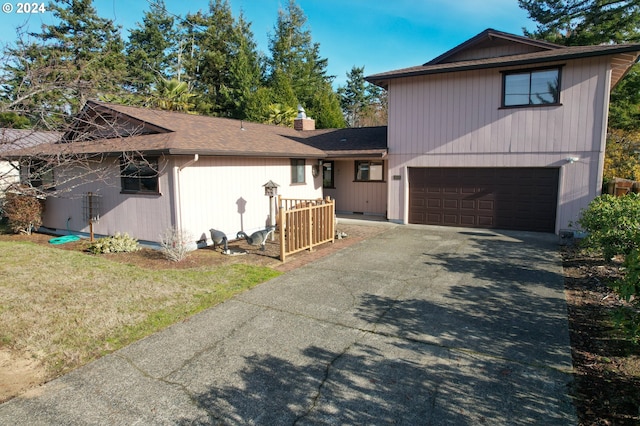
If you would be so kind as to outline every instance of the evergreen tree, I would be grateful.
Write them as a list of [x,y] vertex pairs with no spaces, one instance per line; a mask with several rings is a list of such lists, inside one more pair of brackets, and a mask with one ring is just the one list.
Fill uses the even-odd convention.
[[99,17],[90,0],[61,0],[50,4],[49,9],[57,20],[55,24],[43,25],[41,33],[30,33],[35,42],[18,41],[16,46],[8,48],[5,52],[9,59],[3,67],[2,101],[4,108],[28,113],[32,116],[52,118],[57,114],[66,115],[75,113],[88,100],[102,94],[118,92],[121,88],[126,72],[124,63],[123,44],[119,30],[111,21]]
[[197,110],[206,114],[242,118],[246,115],[243,111],[253,92],[257,89],[260,79],[260,68],[253,35],[250,30],[250,24],[241,16],[237,22],[233,17],[228,0],[215,0],[210,3],[208,12],[188,15],[185,35],[187,44],[185,63],[186,75],[199,98]]
[[[294,0],[290,0],[285,11],[280,9],[274,31],[269,40],[269,45],[271,57],[268,61],[269,74],[268,79],[268,85],[273,88],[277,102],[291,108],[297,108],[297,104],[301,104],[310,114],[321,114],[326,117],[335,117],[331,119],[316,119],[316,126],[320,127],[330,123],[332,127],[344,127],[344,119],[339,124],[335,118],[341,115],[339,103],[331,87],[332,77],[326,75],[327,59],[319,57],[319,44],[313,42],[310,31],[306,26],[307,19],[302,10]],[[290,98],[287,88],[291,88],[295,99]],[[321,109],[330,108],[329,112]]]
[[354,66],[347,74],[347,81],[346,86],[338,88],[338,93],[340,96],[340,103],[348,126],[353,127],[358,127],[380,125],[386,124],[386,93],[380,88],[367,82],[364,77],[364,67],[358,67]]
[[636,0],[518,0],[520,7],[526,10],[530,18],[537,23],[537,29],[533,34],[525,31],[525,35],[565,45],[593,45],[607,43],[623,43],[640,41],[640,3]]
[[145,13],[142,24],[136,23],[137,27],[130,31],[130,35],[126,47],[126,59],[129,76],[129,84],[137,93],[145,95],[150,93],[155,83],[161,79],[170,79],[179,74],[178,69],[177,57],[178,53],[175,48],[178,44],[178,37],[173,18],[167,11],[163,0],[159,0],[150,4],[150,10]]
[[[575,45],[589,45],[640,42],[640,3],[636,0],[519,0],[519,5],[528,12],[529,17],[538,24],[535,32],[524,31],[528,36],[570,46]],[[634,65],[623,81],[619,83],[612,93],[609,115],[609,127],[628,130],[640,129],[640,66]]]

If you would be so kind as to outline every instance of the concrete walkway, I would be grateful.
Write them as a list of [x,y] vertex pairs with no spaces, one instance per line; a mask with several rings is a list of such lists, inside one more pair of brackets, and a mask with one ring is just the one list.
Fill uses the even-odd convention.
[[290,425],[337,424],[475,425],[480,424],[577,424],[575,412],[568,394],[572,369],[563,283],[556,237],[552,235],[409,226],[393,226],[381,234],[270,281],[223,304],[84,367],[0,406],[0,424],[101,424],[106,425],[169,424]]

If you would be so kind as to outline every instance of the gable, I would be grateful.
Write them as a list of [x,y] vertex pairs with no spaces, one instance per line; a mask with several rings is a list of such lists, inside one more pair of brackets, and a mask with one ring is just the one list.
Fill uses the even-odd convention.
[[145,135],[149,135],[168,132],[168,130],[157,125],[147,122],[92,101],[89,101],[80,113],[71,130],[66,133],[63,138],[63,142],[74,142],[89,141],[101,139],[110,139]]
[[528,38],[498,31],[492,29],[488,29],[430,61],[423,65],[431,65],[501,57],[546,51],[563,47],[561,46],[547,42]]

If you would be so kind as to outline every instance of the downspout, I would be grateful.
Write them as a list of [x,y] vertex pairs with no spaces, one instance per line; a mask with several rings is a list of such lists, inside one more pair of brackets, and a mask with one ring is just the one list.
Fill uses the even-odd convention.
[[199,155],[195,154],[193,159],[187,162],[181,166],[174,166],[173,171],[174,175],[175,189],[175,201],[176,229],[182,229],[182,218],[181,197],[180,180],[179,176],[181,171],[185,168],[193,164],[199,160]]

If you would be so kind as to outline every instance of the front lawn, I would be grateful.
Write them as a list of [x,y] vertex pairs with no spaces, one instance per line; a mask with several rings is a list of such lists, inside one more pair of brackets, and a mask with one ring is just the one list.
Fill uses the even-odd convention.
[[[32,360],[42,371],[40,381],[44,382],[214,305],[280,274],[275,270],[264,266],[241,263],[200,262],[196,267],[182,268],[149,268],[139,262],[126,262],[134,258],[133,254],[111,255],[92,255],[79,250],[66,250],[29,241],[0,239],[0,351],[0,355],[16,360]],[[199,257],[220,257],[221,253],[211,250],[198,252]],[[8,387],[9,383],[2,383],[3,366],[0,362],[0,388]],[[155,255],[148,250],[134,256]],[[14,395],[0,395],[0,401]]]

